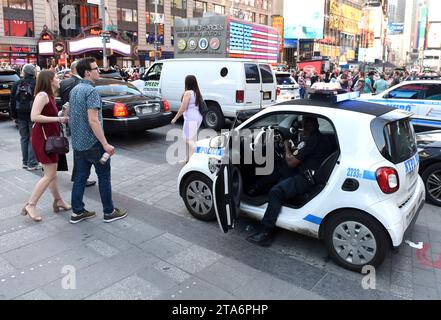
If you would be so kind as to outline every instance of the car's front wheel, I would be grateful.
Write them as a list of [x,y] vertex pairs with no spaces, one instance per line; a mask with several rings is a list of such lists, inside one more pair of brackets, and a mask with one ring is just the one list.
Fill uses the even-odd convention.
[[422,177],[425,185],[426,193],[426,200],[434,205],[441,206],[441,163],[435,163],[430,166],[423,172]]
[[216,219],[215,209],[213,203],[212,182],[209,178],[202,174],[198,173],[192,173],[185,181],[183,187],[183,199],[186,206],[191,215],[200,220],[207,221],[212,221]]
[[360,272],[365,265],[378,266],[383,262],[386,252],[389,248],[389,240],[386,232],[379,222],[367,214],[353,210],[345,210],[330,218],[326,227],[325,241],[328,252],[332,259],[338,264],[349,270]]

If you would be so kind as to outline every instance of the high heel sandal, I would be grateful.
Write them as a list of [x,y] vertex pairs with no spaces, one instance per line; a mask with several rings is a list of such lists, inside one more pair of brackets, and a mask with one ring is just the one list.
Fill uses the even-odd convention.
[[42,221],[42,217],[37,214],[35,215],[32,214],[30,210],[27,209],[28,206],[33,207],[35,210],[36,205],[32,203],[26,203],[26,204],[22,209],[20,214],[24,216],[29,215],[29,216],[33,221],[40,222]]
[[[72,207],[64,202],[61,198],[59,199],[54,199],[53,206],[53,211],[56,213],[60,212],[60,209],[63,209],[64,211],[68,211],[72,209]],[[61,200],[62,204],[60,205],[59,203]]]

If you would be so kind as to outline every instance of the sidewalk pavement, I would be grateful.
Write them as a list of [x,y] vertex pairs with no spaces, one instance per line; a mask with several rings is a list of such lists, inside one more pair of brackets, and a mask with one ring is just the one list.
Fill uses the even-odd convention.
[[[112,171],[115,204],[130,211],[127,218],[108,224],[103,222],[98,187],[86,188],[85,198],[86,208],[97,211],[97,217],[74,225],[69,224],[70,212],[51,213],[52,200],[49,193],[45,194],[38,205],[44,221],[38,224],[19,213],[41,173],[29,172],[20,168],[19,156],[18,133],[0,122],[0,299],[163,299],[170,300],[203,299],[224,300],[251,299],[440,299],[441,271],[435,262],[441,251],[441,217],[438,209],[430,205],[419,220],[414,233],[414,238],[429,244],[428,253],[418,260],[416,250],[404,245],[399,254],[391,254],[377,272],[377,290],[364,290],[360,284],[364,276],[342,269],[327,258],[323,243],[289,232],[281,232],[273,246],[265,249],[250,244],[244,240],[254,223],[246,219],[240,220],[235,230],[227,235],[220,234],[216,223],[207,223],[196,220],[188,214],[176,191],[176,180],[179,167],[142,161],[128,150],[123,150],[113,157]],[[59,182],[63,197],[70,201],[70,173],[60,173]]]

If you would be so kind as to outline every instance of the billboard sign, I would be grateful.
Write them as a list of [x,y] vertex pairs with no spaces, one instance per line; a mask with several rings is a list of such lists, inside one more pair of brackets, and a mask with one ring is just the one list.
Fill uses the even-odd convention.
[[394,35],[403,34],[404,32],[404,23],[389,23],[387,29],[387,34],[390,35]]
[[427,38],[427,49],[440,49],[441,47],[441,22],[439,23],[429,23]]
[[325,0],[309,0],[306,5],[299,5],[299,1],[284,1],[284,37],[288,39],[322,39],[324,35],[324,24]]

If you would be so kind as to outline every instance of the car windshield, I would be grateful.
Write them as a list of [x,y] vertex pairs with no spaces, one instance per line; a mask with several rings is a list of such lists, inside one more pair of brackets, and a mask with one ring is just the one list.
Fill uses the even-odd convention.
[[288,75],[276,75],[276,77],[278,85],[290,85],[295,84],[295,81]]
[[135,87],[130,85],[118,84],[109,84],[105,85],[102,85],[96,86],[96,88],[102,97],[117,96],[138,95],[142,95],[142,93]]

